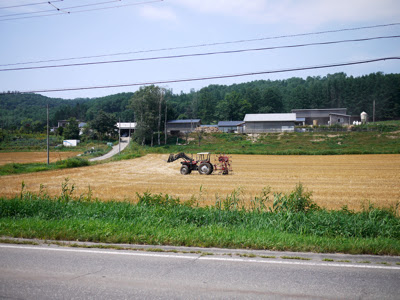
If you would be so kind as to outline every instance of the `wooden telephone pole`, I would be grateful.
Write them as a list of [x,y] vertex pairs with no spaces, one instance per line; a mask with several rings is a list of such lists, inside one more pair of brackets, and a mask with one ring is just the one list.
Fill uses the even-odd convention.
[[375,122],[375,100],[373,100],[373,122]]
[[49,106],[47,102],[47,165],[49,165]]

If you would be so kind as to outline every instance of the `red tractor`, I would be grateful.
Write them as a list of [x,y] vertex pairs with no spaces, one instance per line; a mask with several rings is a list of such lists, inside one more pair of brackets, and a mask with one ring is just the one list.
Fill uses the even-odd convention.
[[182,175],[186,175],[190,174],[193,170],[197,170],[201,175],[209,175],[215,170],[219,170],[221,174],[225,175],[232,171],[231,162],[228,156],[224,155],[217,155],[215,160],[215,164],[213,165],[210,160],[211,154],[208,152],[197,153],[196,160],[182,152],[175,155],[170,153],[167,163],[172,162],[178,159],[183,159],[182,164],[180,171]]

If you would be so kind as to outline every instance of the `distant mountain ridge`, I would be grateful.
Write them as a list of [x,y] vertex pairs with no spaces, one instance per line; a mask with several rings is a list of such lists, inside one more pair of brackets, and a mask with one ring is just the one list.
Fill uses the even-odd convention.
[[[304,79],[295,77],[283,80],[261,80],[229,85],[210,85],[199,90],[187,93],[173,94],[171,90],[167,90],[163,98],[168,102],[168,119],[179,119],[196,118],[201,119],[203,124],[215,124],[219,121],[242,120],[246,113],[278,113],[289,112],[293,109],[334,108],[347,108],[347,113],[351,115],[359,115],[363,110],[372,116],[374,101],[376,120],[385,120],[400,119],[400,74],[385,74],[378,72],[358,77],[348,76],[344,73],[329,74],[323,77],[317,76]],[[24,119],[45,122],[46,118],[46,105],[49,104],[51,124],[55,125],[57,120],[67,119],[73,117],[85,121],[92,121],[100,110],[113,114],[122,121],[126,122],[135,121],[134,112],[130,106],[130,101],[134,94],[127,92],[96,98],[81,98],[69,100],[48,97],[36,94],[6,93],[0,95],[0,128],[19,128]]]

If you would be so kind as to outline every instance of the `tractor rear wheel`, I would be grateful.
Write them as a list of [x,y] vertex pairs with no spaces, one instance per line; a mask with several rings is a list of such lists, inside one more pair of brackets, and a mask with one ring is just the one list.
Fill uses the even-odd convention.
[[213,168],[211,164],[209,163],[201,163],[198,168],[199,173],[202,175],[209,175],[213,172]]
[[183,175],[189,175],[191,173],[191,169],[186,165],[182,165],[181,170],[180,168],[180,173]]

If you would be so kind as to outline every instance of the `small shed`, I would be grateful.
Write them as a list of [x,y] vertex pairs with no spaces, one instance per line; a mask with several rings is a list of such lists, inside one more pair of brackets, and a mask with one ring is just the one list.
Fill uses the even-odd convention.
[[77,145],[80,141],[81,140],[63,140],[63,146],[68,147],[76,147]]
[[321,125],[329,125],[330,118],[330,114],[339,114],[346,115],[347,113],[347,108],[331,108],[327,109],[292,109],[291,111],[292,113],[296,113],[297,118],[304,118],[304,125],[312,125],[316,124]]
[[338,114],[333,113],[329,114],[329,125],[337,125],[335,124],[344,125],[350,125],[351,123],[351,117],[350,115],[342,114]]
[[297,117],[296,120],[295,125],[300,126],[304,126],[305,124],[305,118],[303,117]]
[[244,120],[245,124],[244,133],[255,133],[278,132],[293,132],[294,130],[296,119],[296,113],[280,113],[278,114],[246,114]]
[[184,120],[172,120],[167,122],[167,132],[171,134],[179,134],[180,132],[185,133],[193,132],[196,128],[201,126],[201,120],[199,119],[186,119]]
[[129,136],[129,138],[134,131],[135,131],[137,124],[136,122],[118,122],[116,125],[117,128],[121,130],[121,136]]
[[219,121],[218,124],[218,129],[223,132],[228,133],[238,132],[238,126],[242,124],[244,122],[242,121]]

